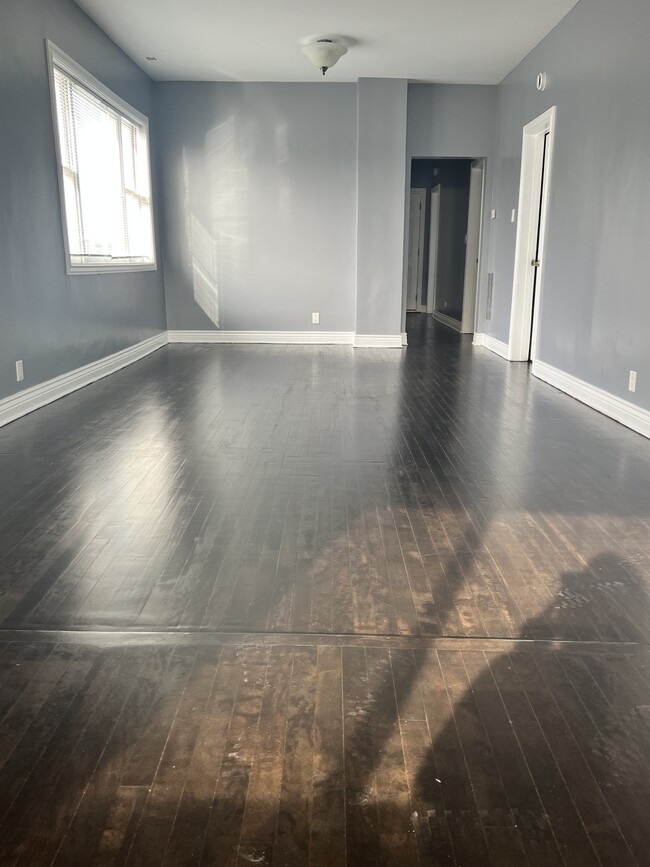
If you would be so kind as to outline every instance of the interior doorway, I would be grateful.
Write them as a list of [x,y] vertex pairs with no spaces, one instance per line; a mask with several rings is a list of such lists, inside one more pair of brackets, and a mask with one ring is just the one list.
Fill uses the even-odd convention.
[[425,224],[427,193],[426,188],[412,188],[410,194],[409,243],[407,296],[407,312],[413,312],[422,310],[422,293],[425,250]]
[[484,188],[484,159],[472,161],[470,176],[467,228],[461,327],[461,333],[474,333],[479,274],[480,247],[481,243],[483,198]]
[[411,194],[408,227],[408,273],[406,291],[406,308],[408,312],[425,312],[439,322],[460,333],[473,333],[475,329],[476,299],[478,287],[483,208],[485,158],[413,158],[411,165]]
[[523,134],[518,215],[508,357],[513,361],[533,361],[537,356],[539,328],[543,295],[544,257],[556,109],[553,107],[524,127]]

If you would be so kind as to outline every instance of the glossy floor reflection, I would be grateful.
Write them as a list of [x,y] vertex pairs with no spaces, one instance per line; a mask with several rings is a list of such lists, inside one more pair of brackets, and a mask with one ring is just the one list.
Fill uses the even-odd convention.
[[650,443],[531,377],[525,365],[511,365],[421,316],[412,316],[408,351],[355,350],[345,347],[173,346],[0,430],[0,821],[0,864],[458,865],[649,865],[650,711],[648,632],[650,621]]
[[[99,383],[0,430],[1,622],[5,628],[166,628],[292,632],[555,637],[609,640],[644,640],[649,626],[647,598],[650,468],[648,442],[530,377],[524,365],[510,365],[443,330],[412,331],[409,351],[353,350],[347,347],[173,346]],[[582,572],[589,563],[592,569],[579,588],[562,587],[560,573]]]

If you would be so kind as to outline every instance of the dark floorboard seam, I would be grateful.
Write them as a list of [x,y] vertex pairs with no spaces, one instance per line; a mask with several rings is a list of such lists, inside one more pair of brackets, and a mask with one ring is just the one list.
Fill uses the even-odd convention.
[[170,629],[150,631],[114,629],[100,630],[74,630],[0,629],[0,642],[36,642],[71,644],[117,646],[234,645],[305,647],[376,647],[399,650],[439,650],[505,652],[527,651],[531,652],[556,652],[600,655],[604,654],[641,655],[648,653],[650,645],[641,642],[543,639],[519,639],[492,637],[436,636],[429,637],[387,634],[307,633],[276,633],[191,630],[174,631]]

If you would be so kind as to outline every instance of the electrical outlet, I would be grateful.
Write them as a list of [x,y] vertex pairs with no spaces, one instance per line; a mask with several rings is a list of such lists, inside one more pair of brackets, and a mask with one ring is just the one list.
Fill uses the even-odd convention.
[[637,372],[630,369],[629,377],[628,390],[631,392],[635,392],[636,388],[636,384]]
[[491,219],[496,219],[497,217],[497,210],[495,209],[491,209],[490,214]]
[[312,315],[312,324],[319,324],[320,322],[320,316],[319,312],[313,312]]
[[24,380],[24,374],[23,361],[19,359],[16,363],[16,381],[20,382]]
[[515,223],[516,217],[516,209],[512,209],[511,214],[511,223]]

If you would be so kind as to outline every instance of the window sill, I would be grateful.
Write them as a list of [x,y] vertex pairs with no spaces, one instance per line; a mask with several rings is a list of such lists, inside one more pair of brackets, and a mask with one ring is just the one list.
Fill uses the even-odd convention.
[[159,270],[156,263],[138,265],[134,264],[102,265],[67,265],[65,273],[69,276],[121,274],[126,273],[148,272]]

